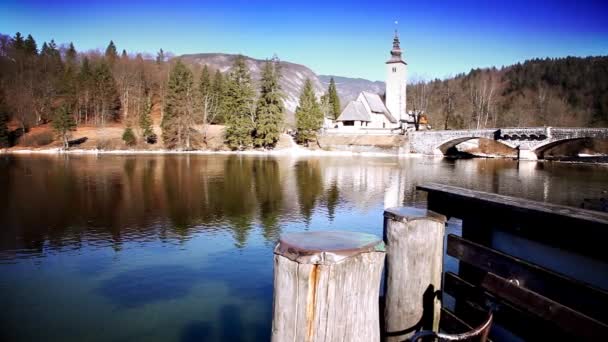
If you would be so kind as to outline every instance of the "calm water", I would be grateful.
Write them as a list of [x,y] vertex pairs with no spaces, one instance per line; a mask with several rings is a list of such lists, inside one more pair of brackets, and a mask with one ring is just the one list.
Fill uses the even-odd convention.
[[350,230],[381,234],[383,208],[397,205],[424,205],[424,194],[414,192],[415,185],[431,181],[545,201],[578,206],[584,198],[599,197],[601,190],[608,190],[608,167],[576,164],[518,162],[507,160],[450,160],[418,158],[319,157],[315,158],[171,155],[167,156],[0,156],[0,341],[263,341],[269,338],[272,300],[272,249],[280,233],[311,230]]

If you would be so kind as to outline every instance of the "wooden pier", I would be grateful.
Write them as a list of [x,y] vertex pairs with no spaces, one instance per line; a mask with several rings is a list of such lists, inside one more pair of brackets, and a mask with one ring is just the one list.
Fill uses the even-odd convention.
[[[331,330],[335,327],[342,328],[334,335],[309,335],[296,341],[329,341],[353,338],[343,327],[353,320],[370,325],[357,331],[379,330],[366,336],[378,336],[385,341],[405,341],[414,337],[420,341],[441,340],[522,340],[530,341],[553,340],[594,341],[605,339],[608,333],[608,274],[601,271],[607,269],[608,214],[438,184],[426,184],[416,188],[427,193],[427,209],[395,208],[385,210],[383,235],[386,248],[386,262],[384,266],[384,297],[370,310],[368,298],[354,298],[352,290],[337,283],[322,285],[336,290],[333,296],[348,298],[352,307],[380,313],[380,326],[358,309],[349,310],[335,305],[341,301],[319,301],[317,297],[311,299],[326,308],[319,308],[331,325],[318,321],[319,325]],[[288,311],[289,300],[277,301],[277,292],[282,299],[297,296],[305,303],[312,298],[302,298],[302,291],[279,284],[277,280],[285,277],[286,269],[276,265],[275,255],[275,315]],[[382,264],[359,258],[355,263],[366,262],[367,266],[353,267],[353,277],[369,283],[367,289],[379,288]],[[452,218],[462,219],[462,234],[445,234],[446,220]],[[577,278],[565,265],[590,269]],[[446,271],[448,260],[457,260],[457,268]],[[294,341],[273,334],[273,341]],[[328,282],[340,282],[340,277],[328,277]],[[304,315],[290,317],[296,321],[304,320]],[[361,276],[361,269],[367,269],[369,277]],[[299,322],[285,328],[301,326]],[[322,248],[317,248],[315,253],[323,253]],[[374,291],[364,291],[366,297]],[[313,293],[324,290],[317,287]],[[339,261],[331,267],[339,267]]]

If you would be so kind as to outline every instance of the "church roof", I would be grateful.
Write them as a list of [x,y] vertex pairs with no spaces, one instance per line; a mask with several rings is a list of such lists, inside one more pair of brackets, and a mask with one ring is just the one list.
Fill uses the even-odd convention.
[[370,108],[373,113],[379,113],[384,114],[391,123],[396,123],[397,121],[391,114],[379,95],[374,93],[371,93],[363,91],[362,93]]
[[336,121],[365,121],[370,122],[371,118],[365,107],[361,102],[355,101],[350,101],[346,107]]

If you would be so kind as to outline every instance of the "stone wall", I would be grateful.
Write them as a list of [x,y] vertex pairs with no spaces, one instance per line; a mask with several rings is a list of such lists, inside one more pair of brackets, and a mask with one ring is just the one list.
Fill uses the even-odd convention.
[[348,134],[323,134],[318,137],[318,144],[322,149],[330,151],[346,151],[358,153],[375,153],[402,154],[407,153],[405,146],[407,146],[407,140],[405,136],[392,134],[388,135]]
[[410,149],[412,153],[430,154],[440,154],[446,151],[440,151],[439,148],[445,144],[450,144],[445,149],[467,140],[475,138],[480,138],[493,139],[496,131],[495,129],[490,129],[488,130],[459,130],[437,131],[422,131],[408,132],[408,136],[410,141]]

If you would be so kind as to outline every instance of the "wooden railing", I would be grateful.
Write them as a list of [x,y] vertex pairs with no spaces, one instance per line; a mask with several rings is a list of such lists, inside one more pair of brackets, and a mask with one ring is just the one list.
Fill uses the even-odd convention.
[[[533,201],[437,184],[428,184],[417,187],[428,193],[428,210],[447,216],[462,219],[462,236],[451,235],[447,236],[447,255],[459,260],[458,274],[446,271],[443,283],[443,291],[455,299],[454,311],[443,308],[442,318],[453,321],[454,316],[473,327],[489,310],[495,311],[495,324],[526,340],[563,340],[567,335],[574,340],[597,340],[608,335],[608,292],[590,284],[515,256],[494,249],[492,233],[497,229],[541,243],[560,248],[605,262],[608,255],[605,244],[608,231],[608,214]],[[603,278],[604,286],[608,286],[608,273]]]

